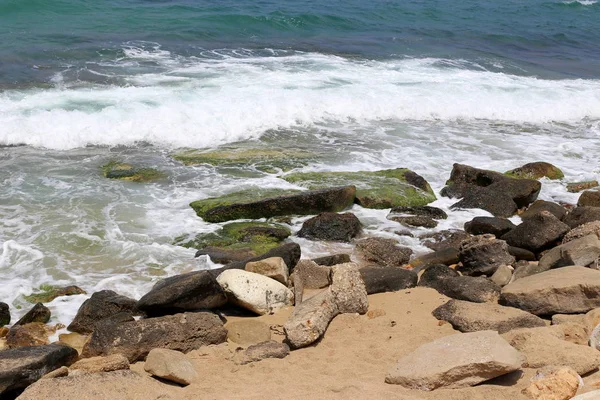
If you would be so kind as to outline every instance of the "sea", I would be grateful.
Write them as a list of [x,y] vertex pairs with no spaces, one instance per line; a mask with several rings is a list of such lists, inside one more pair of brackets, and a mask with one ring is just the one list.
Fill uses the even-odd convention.
[[[194,250],[173,245],[176,237],[214,231],[221,225],[204,223],[188,205],[192,201],[253,187],[295,187],[281,179],[282,173],[264,173],[250,165],[226,169],[209,165],[185,166],[170,156],[182,149],[212,149],[227,145],[310,151],[323,155],[299,171],[363,171],[407,167],[426,178],[438,194],[456,162],[503,172],[532,161],[550,161],[566,173],[563,181],[543,180],[542,199],[575,204],[578,195],[566,191],[566,183],[600,178],[600,3],[596,0],[327,0],[52,0],[0,0],[0,301],[10,304],[14,322],[32,306],[24,297],[50,286],[78,285],[88,294],[60,297],[46,305],[52,310],[52,323],[68,324],[83,301],[96,291],[109,289],[139,299],[159,278],[215,266],[207,257],[194,258]],[[397,236],[399,225],[385,218],[389,210],[370,210],[354,206],[367,235],[390,236],[420,255],[428,251],[416,237]],[[154,167],[166,173],[164,179],[149,184],[105,179],[100,167],[113,160]],[[313,242],[293,237],[302,247],[304,258],[351,250],[351,245]],[[459,229],[475,215],[489,215],[483,210],[455,211],[434,230]],[[454,201],[440,197],[433,205],[447,210]],[[305,217],[292,219],[292,231],[297,231]],[[420,228],[413,230],[416,236],[427,231]]]

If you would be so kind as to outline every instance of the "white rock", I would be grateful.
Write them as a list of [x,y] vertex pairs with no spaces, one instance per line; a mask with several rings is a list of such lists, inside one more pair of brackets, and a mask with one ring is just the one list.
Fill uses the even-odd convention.
[[150,351],[146,359],[144,366],[145,371],[157,377],[185,385],[187,385],[198,379],[199,376],[192,363],[183,353],[174,350],[157,348]]
[[289,274],[288,267],[282,257],[273,257],[253,262],[248,262],[245,266],[246,271],[263,275],[273,279],[285,285],[286,285],[289,278]]

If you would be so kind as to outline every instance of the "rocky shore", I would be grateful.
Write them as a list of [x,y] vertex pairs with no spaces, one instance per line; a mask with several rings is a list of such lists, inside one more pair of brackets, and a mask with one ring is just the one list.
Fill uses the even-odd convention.
[[[502,173],[455,163],[441,196],[455,199],[448,211],[426,205],[437,199],[429,184],[419,174],[403,168],[372,172],[289,173],[282,178],[305,190],[260,190],[232,193],[218,198],[202,199],[190,204],[198,216],[208,222],[221,224],[216,232],[177,239],[179,245],[197,249],[196,257],[206,257],[223,266],[164,278],[138,300],[108,290],[93,293],[55,344],[48,339],[60,326],[50,326],[51,312],[43,303],[60,296],[84,293],[79,287],[52,288],[29,297],[36,303],[19,321],[12,321],[10,305],[0,302],[0,397],[26,399],[67,399],[308,398],[487,399],[600,399],[600,193],[597,182],[566,183],[570,192],[582,191],[577,204],[561,204],[537,199],[545,179],[563,180],[561,169],[541,161]],[[419,242],[432,250],[421,256],[389,237],[367,236],[362,223],[351,211],[352,205],[389,211],[388,220],[398,225],[397,235],[414,235],[405,229],[419,228]],[[347,243],[353,250],[313,259],[303,257],[301,246],[290,239],[295,235],[304,240]],[[160,176],[160,172],[116,163],[104,166],[105,177],[142,182]],[[431,232],[452,211],[475,208],[489,212],[466,223],[463,230]],[[277,165],[294,168],[306,162],[303,154],[283,154]],[[187,164],[210,161],[217,155],[187,153],[180,159]],[[294,216],[309,216],[294,235],[290,223]],[[241,152],[232,162],[243,162],[250,155]]]

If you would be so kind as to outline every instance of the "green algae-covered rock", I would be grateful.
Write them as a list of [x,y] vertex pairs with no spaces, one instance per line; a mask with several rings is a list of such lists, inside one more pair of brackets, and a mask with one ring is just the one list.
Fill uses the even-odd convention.
[[295,191],[276,189],[253,189],[237,192],[219,197],[200,200],[191,203],[190,205],[202,219],[208,222],[224,222],[239,219],[256,219],[292,215],[310,215],[322,212],[338,212],[350,207],[354,201],[356,190],[354,186],[339,187],[309,191]]
[[254,257],[262,254],[271,249],[276,247],[285,239],[291,235],[290,230],[283,225],[261,222],[235,222],[224,225],[219,231],[211,233],[198,234],[194,239],[189,241],[181,240],[175,244],[185,247],[200,249],[208,249],[207,254],[220,251],[225,253],[245,251],[246,256],[243,259]]
[[116,179],[135,182],[147,182],[163,178],[165,175],[164,173],[152,168],[145,168],[135,167],[129,164],[116,161],[111,161],[102,166],[103,175],[107,178],[112,179]]
[[518,168],[505,172],[505,175],[513,178],[522,179],[539,179],[546,177],[552,180],[559,180],[564,178],[564,174],[558,167],[546,162],[532,162],[524,165]]
[[50,285],[41,285],[38,292],[33,293],[30,295],[24,295],[24,299],[29,302],[34,304],[37,303],[43,303],[50,302],[56,298],[62,296],[67,296],[81,294],[87,294],[84,290],[76,286],[57,287]]
[[426,180],[414,172],[404,168],[397,169],[383,170],[371,172],[366,171],[350,172],[317,172],[295,173],[282,177],[287,181],[311,189],[316,189],[326,187],[346,185],[356,185],[356,203],[364,207],[380,209],[402,206],[421,206],[435,201],[436,197]]

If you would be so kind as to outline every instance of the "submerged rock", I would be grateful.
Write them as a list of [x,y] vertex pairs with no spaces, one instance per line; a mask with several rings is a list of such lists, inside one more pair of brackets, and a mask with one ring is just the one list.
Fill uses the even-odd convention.
[[50,320],[51,314],[50,310],[45,306],[41,303],[36,303],[34,307],[27,312],[22,318],[17,321],[14,325],[23,325],[34,322],[39,322],[45,324]]
[[582,191],[588,189],[594,188],[600,186],[599,182],[595,180],[591,180],[593,181],[576,182],[567,184],[567,191],[573,193],[581,192]]
[[45,303],[53,301],[56,297],[67,296],[82,294],[86,294],[86,292],[82,289],[77,286],[56,287],[49,285],[41,285],[40,288],[40,292],[33,293],[30,295],[25,295],[24,299],[31,303]]
[[505,175],[513,178],[524,179],[540,179],[545,177],[552,180],[559,180],[564,178],[564,174],[558,167],[546,162],[532,162],[534,163],[529,163],[515,169],[505,172]]
[[146,182],[161,179],[165,177],[164,173],[153,168],[141,167],[135,167],[132,165],[118,161],[111,161],[102,166],[103,175],[107,178],[136,182]]

